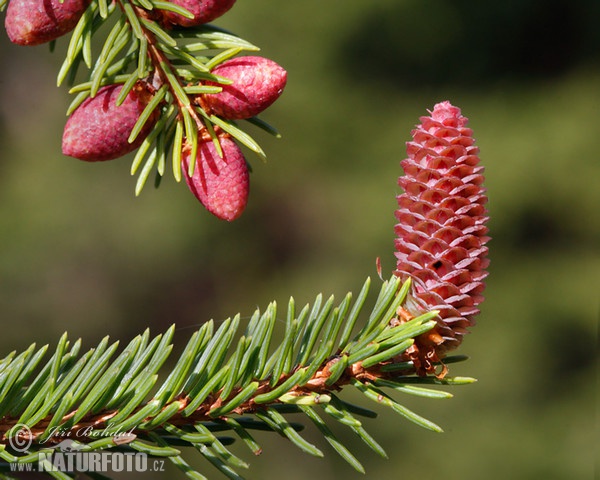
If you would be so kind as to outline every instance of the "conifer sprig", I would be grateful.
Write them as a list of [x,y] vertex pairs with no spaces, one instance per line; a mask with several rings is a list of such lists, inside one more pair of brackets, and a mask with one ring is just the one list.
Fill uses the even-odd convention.
[[[158,111],[158,120],[138,150],[130,168],[132,175],[138,174],[135,192],[139,196],[153,169],[159,182],[165,172],[166,158],[171,151],[175,158],[171,163],[174,178],[178,181],[182,179],[180,156],[182,150],[191,152],[190,157],[195,160],[199,139],[205,136],[217,142],[215,131],[222,129],[263,158],[265,154],[256,141],[232,122],[207,113],[192,100],[195,95],[219,93],[222,85],[230,84],[231,80],[209,73],[219,64],[240,53],[259,51],[258,47],[226,30],[210,25],[167,30],[151,17],[154,10],[168,10],[184,15],[190,15],[184,8],[170,2],[152,1],[139,2],[122,0],[103,7],[101,3],[92,2],[71,36],[67,56],[59,72],[58,84],[68,81],[72,85],[69,92],[77,94],[68,109],[69,115],[88,98],[96,95],[100,87],[112,84],[124,84],[116,103],[121,104],[132,89],[142,81],[151,91],[154,97],[138,120],[129,138],[132,144],[150,117]],[[118,17],[95,60],[89,42],[100,25],[113,15]],[[89,80],[73,85],[82,60],[90,70]],[[263,129],[270,134],[276,131],[266,124]],[[190,173],[196,165],[191,164]],[[260,128],[262,123],[255,122]]]
[[[248,196],[248,164],[243,154],[235,154],[244,161],[235,171],[225,171],[217,164],[227,153],[221,143],[226,139],[246,147],[264,160],[267,156],[258,143],[238,122],[243,120],[275,136],[280,136],[275,129],[257,117],[281,95],[287,80],[287,72],[272,60],[248,54],[259,51],[258,47],[230,32],[207,23],[226,13],[236,0],[214,0],[207,2],[148,0],[51,0],[11,0],[0,4],[0,10],[8,4],[5,26],[10,40],[19,45],[37,45],[50,42],[51,50],[59,36],[70,35],[68,48],[57,78],[58,85],[67,84],[75,96],[67,110],[68,120],[63,134],[62,151],[65,155],[89,162],[112,160],[136,151],[130,170],[137,178],[135,192],[138,196],[153,173],[158,187],[169,166],[176,181],[192,179],[197,163],[202,172],[187,184],[201,203],[218,218],[231,221],[239,217],[245,208]],[[215,154],[200,153],[200,144],[214,142]],[[207,182],[198,181],[210,170],[214,178]],[[183,162],[186,170],[182,176]]]
[[[284,331],[279,333],[278,306],[273,302],[262,312],[256,309],[242,333],[240,315],[227,319],[218,326],[211,320],[202,325],[191,337],[163,381],[163,367],[172,354],[174,327],[151,339],[148,330],[131,341],[114,359],[119,345],[104,338],[97,347],[81,354],[81,341],[71,344],[63,334],[51,358],[41,367],[49,348],[32,346],[20,354],[13,352],[0,361],[0,458],[5,462],[36,462],[39,454],[53,447],[67,436],[84,444],[86,451],[109,448],[118,451],[137,451],[168,458],[190,478],[202,478],[181,456],[180,446],[192,446],[228,478],[242,478],[235,470],[249,466],[226,447],[232,438],[221,436],[224,431],[239,439],[254,455],[263,451],[251,433],[256,429],[276,432],[310,455],[323,456],[322,450],[299,434],[304,425],[287,421],[287,414],[302,412],[337,453],[359,472],[364,468],[324,421],[327,417],[349,428],[372,450],[383,457],[386,451],[366,432],[360,417],[372,418],[377,415],[367,408],[347,403],[339,393],[353,387],[371,402],[386,406],[417,425],[439,433],[442,428],[403,406],[386,391],[432,398],[450,398],[451,394],[424,386],[466,384],[475,380],[468,378],[416,377],[411,362],[401,362],[402,355],[416,338],[436,326],[434,310],[402,324],[397,321],[398,312],[408,299],[410,282],[394,278],[382,284],[373,306],[366,308],[370,282],[368,278],[354,303],[350,293],[337,305],[320,295],[298,312],[293,299],[288,302]],[[16,444],[31,443],[26,452],[13,448]]]

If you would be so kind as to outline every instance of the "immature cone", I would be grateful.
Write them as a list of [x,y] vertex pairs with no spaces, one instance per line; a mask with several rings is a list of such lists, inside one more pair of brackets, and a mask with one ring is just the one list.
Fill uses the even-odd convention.
[[420,373],[433,372],[432,363],[442,358],[446,352],[458,346],[479,311],[488,264],[486,243],[489,239],[485,206],[487,199],[483,185],[483,167],[479,166],[478,149],[474,144],[472,130],[466,127],[468,119],[461,115],[460,109],[445,101],[434,106],[430,116],[421,117],[421,122],[412,133],[413,141],[407,143],[408,158],[401,162],[405,174],[398,179],[405,192],[397,197],[398,203],[396,233],[397,276],[413,278],[413,294],[418,304],[409,315],[418,315],[420,309],[440,311],[438,325],[430,332],[418,338],[409,354]]
[[256,56],[242,56],[225,61],[213,69],[211,73],[232,80],[232,84],[227,85],[211,82],[205,83],[222,87],[222,92],[215,94],[206,94],[201,97],[213,113],[226,119],[245,119],[259,114],[276,101],[282,93],[287,81],[287,72],[275,62],[267,58]]
[[86,99],[72,114],[67,121],[64,129],[62,141],[62,151],[65,155],[88,161],[103,161],[118,158],[138,148],[153,127],[158,117],[158,111],[154,111],[134,141],[129,144],[128,139],[138,119],[149,101],[152,95],[144,84],[140,83],[130,91],[122,104],[117,106],[116,102],[123,85],[110,85],[100,88],[95,97]]
[[232,221],[238,218],[243,212],[247,203],[249,192],[249,174],[247,164],[242,152],[235,142],[227,136],[221,134],[219,141],[222,151],[221,157],[211,139],[199,141],[194,172],[192,176],[188,177],[188,171],[190,160],[190,152],[184,153],[182,157],[182,170],[188,186],[191,191],[207,210],[220,219]]
[[55,39],[71,31],[76,25],[89,4],[91,0],[64,0],[61,4],[61,0],[11,0],[8,6],[5,19],[5,27],[9,38],[13,43],[21,45],[39,45]]
[[236,0],[171,0],[171,2],[184,8],[194,15],[194,18],[190,19],[173,12],[165,10],[162,13],[166,21],[174,25],[189,27],[198,26],[212,21],[226,13],[234,4]]

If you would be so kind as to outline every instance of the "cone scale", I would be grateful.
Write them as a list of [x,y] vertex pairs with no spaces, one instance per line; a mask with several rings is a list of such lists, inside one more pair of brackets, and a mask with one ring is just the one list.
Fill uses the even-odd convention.
[[405,356],[413,361],[418,374],[435,373],[435,363],[440,362],[448,351],[456,348],[475,321],[481,303],[489,261],[487,257],[488,249],[486,197],[484,186],[483,167],[479,165],[479,148],[475,146],[471,128],[467,128],[468,119],[462,115],[460,109],[445,101],[435,105],[429,116],[420,117],[421,122],[412,132],[412,141],[407,142],[407,158],[400,162],[405,174],[398,179],[404,192],[396,198],[398,202],[395,246],[397,263],[395,274],[403,278],[412,278],[412,301],[407,304],[399,317],[408,319],[430,310],[439,310],[437,326],[431,331],[419,337]]

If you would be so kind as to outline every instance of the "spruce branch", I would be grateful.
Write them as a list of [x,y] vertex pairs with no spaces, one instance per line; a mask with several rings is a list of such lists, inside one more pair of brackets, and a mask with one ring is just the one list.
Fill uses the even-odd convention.
[[[237,144],[244,146],[265,161],[266,154],[259,144],[238,122],[242,121],[279,137],[275,128],[257,117],[280,96],[287,81],[287,72],[270,59],[249,55],[259,51],[258,47],[230,32],[207,23],[226,13],[236,0],[213,0],[206,2],[147,0],[49,0],[42,5],[40,0],[9,0],[5,26],[11,40],[20,45],[54,44],[57,38],[69,34],[70,38],[65,58],[58,73],[57,85],[67,84],[75,97],[67,109],[68,120],[63,135],[62,154],[86,161],[108,161],[136,151],[130,170],[132,175],[137,175],[134,194],[139,195],[154,171],[156,187],[160,184],[170,162],[173,178],[179,183],[183,176],[191,191],[208,210],[221,219],[232,221],[241,215],[247,203],[249,167]],[[237,157],[237,169],[228,169],[219,163],[229,163],[228,155]],[[207,142],[214,142],[214,151],[201,147]],[[231,138],[230,148],[221,144]]]
[[192,446],[228,478],[241,478],[235,470],[249,466],[226,447],[231,438],[222,436],[223,431],[236,437],[255,455],[263,451],[252,435],[253,430],[274,431],[310,455],[323,456],[323,452],[300,434],[303,424],[288,421],[289,413],[303,414],[340,456],[358,471],[364,471],[360,463],[324,421],[329,418],[349,428],[372,450],[385,458],[385,451],[366,431],[359,417],[374,418],[376,413],[364,407],[347,403],[339,394],[354,387],[371,402],[388,407],[415,424],[438,433],[442,428],[400,404],[388,391],[429,398],[449,398],[453,395],[429,386],[468,384],[474,379],[415,375],[415,366],[403,356],[418,336],[435,328],[438,311],[431,311],[410,319],[402,319],[399,314],[411,299],[411,281],[395,277],[381,284],[376,300],[369,307],[367,300],[371,282],[368,278],[354,302],[351,292],[336,306],[333,296],[324,301],[322,294],[298,312],[292,297],[288,303],[283,332],[279,332],[278,307],[272,302],[263,312],[256,310],[243,330],[239,314],[217,326],[211,319],[192,334],[177,360],[165,376],[164,367],[173,350],[174,326],[150,340],[149,330],[131,340],[115,359],[118,343],[105,338],[95,347],[82,354],[80,340],[72,344],[63,334],[50,359],[41,364],[50,347],[33,345],[20,354],[13,352],[0,361],[0,457],[5,462],[38,462],[41,454],[49,455],[65,437],[77,441],[86,452],[101,449],[144,453],[167,458],[190,478],[203,478],[181,457],[181,446]]

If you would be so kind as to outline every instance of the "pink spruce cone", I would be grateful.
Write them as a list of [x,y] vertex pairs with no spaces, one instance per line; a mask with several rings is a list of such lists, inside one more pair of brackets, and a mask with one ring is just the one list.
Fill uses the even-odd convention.
[[236,0],[169,0],[173,3],[184,8],[194,15],[194,18],[190,19],[174,12],[163,10],[163,16],[167,22],[177,26],[189,27],[198,26],[210,22],[223,15],[232,8]]
[[73,30],[89,4],[91,0],[64,0],[61,4],[60,0],[11,0],[8,6],[5,19],[5,26],[9,39],[15,44],[32,46],[42,44],[55,39]]
[[144,126],[134,142],[129,143],[128,138],[141,114],[153,95],[141,81],[129,93],[122,104],[117,107],[116,102],[123,85],[110,85],[100,88],[96,96],[85,100],[72,114],[67,121],[64,129],[62,141],[62,154],[86,161],[102,161],[114,159],[127,154],[138,148],[153,127],[158,117],[158,113],[156,109]]
[[222,92],[215,94],[206,94],[202,96],[207,107],[217,115],[227,119],[245,119],[259,114],[276,101],[282,93],[287,81],[287,72],[275,62],[267,58],[256,56],[244,56],[228,60],[220,64],[212,70],[213,74],[230,79],[233,83],[229,85],[225,85],[213,82],[205,83],[222,87]]
[[478,149],[474,144],[472,130],[466,127],[468,119],[461,115],[460,109],[445,101],[434,106],[430,116],[420,117],[421,123],[412,132],[413,141],[407,142],[408,158],[401,162],[405,174],[399,178],[399,184],[405,192],[397,197],[398,203],[395,247],[397,260],[396,276],[413,278],[413,296],[419,305],[408,306],[408,317],[418,315],[420,310],[440,310],[437,327],[418,338],[408,354],[420,374],[435,372],[433,363],[442,359],[446,352],[458,346],[479,312],[478,306],[483,300],[484,280],[487,275],[488,260],[487,211],[485,206],[487,199],[483,185],[483,167],[479,166]]
[[182,164],[183,174],[190,190],[208,211],[220,219],[228,221],[232,221],[241,216],[247,204],[249,192],[249,174],[246,161],[240,148],[229,136],[221,135],[219,140],[223,154],[221,158],[211,138],[199,141],[195,167],[192,177],[187,176],[190,159],[190,152],[184,153],[182,157]]

